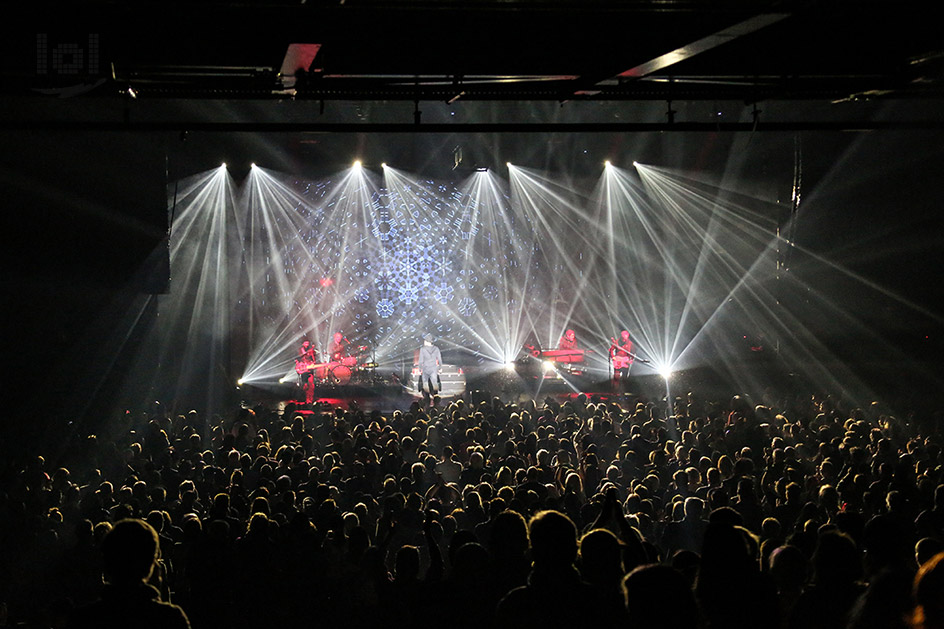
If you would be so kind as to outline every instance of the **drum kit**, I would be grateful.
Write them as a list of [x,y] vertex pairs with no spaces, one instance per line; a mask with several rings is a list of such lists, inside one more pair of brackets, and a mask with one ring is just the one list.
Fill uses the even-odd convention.
[[344,357],[339,360],[325,363],[309,362],[297,362],[296,371],[300,374],[313,372],[317,384],[332,386],[343,386],[352,382],[371,381],[377,364],[368,358],[368,346],[359,346],[353,355]]

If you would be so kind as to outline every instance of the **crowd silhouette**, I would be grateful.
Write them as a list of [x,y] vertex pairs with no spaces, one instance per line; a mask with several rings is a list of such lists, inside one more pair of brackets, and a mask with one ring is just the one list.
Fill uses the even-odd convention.
[[944,628],[944,484],[939,416],[894,416],[878,402],[859,407],[828,397],[710,400],[691,393],[667,413],[664,404],[629,397],[603,402],[591,397],[512,403],[472,392],[460,399],[385,413],[348,408],[241,408],[229,418],[170,413],[157,403],[146,413],[126,415],[95,434],[77,433],[51,460],[34,451],[2,462],[0,623],[28,627],[267,627],[318,626],[406,628],[453,627],[888,628]]

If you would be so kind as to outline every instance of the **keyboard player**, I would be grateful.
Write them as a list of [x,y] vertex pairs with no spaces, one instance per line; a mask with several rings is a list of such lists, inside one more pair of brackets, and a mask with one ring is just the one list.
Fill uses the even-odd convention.
[[574,350],[578,349],[577,341],[574,329],[569,329],[559,338],[558,349],[561,350]]

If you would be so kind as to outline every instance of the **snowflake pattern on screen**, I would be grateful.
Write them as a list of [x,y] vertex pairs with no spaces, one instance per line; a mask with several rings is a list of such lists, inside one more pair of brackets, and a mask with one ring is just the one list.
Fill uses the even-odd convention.
[[474,297],[481,296],[481,282],[501,270],[510,257],[498,247],[490,247],[492,228],[482,225],[478,207],[470,192],[453,183],[424,180],[401,182],[398,186],[376,187],[366,182],[357,186],[346,181],[294,182],[298,202],[267,230],[285,240],[279,252],[274,238],[259,238],[258,242],[274,243],[266,255],[281,256],[285,276],[295,278],[289,283],[267,273],[258,292],[282,297],[279,303],[292,305],[292,311],[281,315],[301,332],[328,338],[328,328],[343,329],[354,342],[387,346],[387,354],[412,352],[417,337],[428,331],[459,346],[478,351],[479,337],[467,320],[479,311]]
[[459,301],[458,307],[459,313],[466,317],[469,317],[475,313],[477,308],[474,300],[470,297],[465,297]]
[[420,294],[419,285],[415,280],[407,278],[404,282],[400,284],[398,291],[399,301],[407,305],[411,305],[417,302]]
[[445,304],[453,300],[455,291],[451,284],[442,281],[433,291],[434,298],[441,303]]
[[389,299],[383,299],[378,302],[376,308],[379,317],[386,319],[389,318],[393,315],[395,311],[395,307],[393,302]]

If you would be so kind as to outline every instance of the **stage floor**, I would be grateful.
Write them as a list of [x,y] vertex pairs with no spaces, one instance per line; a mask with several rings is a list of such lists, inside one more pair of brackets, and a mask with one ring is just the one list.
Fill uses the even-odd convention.
[[[665,386],[659,382],[653,391],[650,378],[631,378],[622,392],[614,393],[611,382],[580,382],[556,379],[527,380],[496,377],[470,381],[463,390],[447,389],[439,395],[439,407],[445,406],[460,397],[476,403],[498,397],[505,403],[522,403],[533,399],[541,404],[549,399],[561,403],[583,394],[596,401],[608,402],[615,401],[626,407],[633,406],[640,400],[664,401],[665,397]],[[299,385],[288,384],[275,389],[244,389],[242,403],[244,407],[265,406],[283,412],[288,409],[316,410],[320,408],[360,409],[369,412],[376,410],[386,414],[396,410],[408,410],[416,401],[423,405],[423,395],[413,387],[389,384],[320,386],[315,388],[313,405],[304,405],[304,393]]]
[[[749,395],[757,404],[768,398],[808,397],[812,392],[839,395],[858,405],[878,399],[903,408],[924,408],[919,395],[937,391],[933,384],[940,371],[939,365],[913,364],[898,366],[881,363],[856,365],[861,382],[852,381],[837,389],[836,383],[803,375],[793,366],[764,356],[748,358],[740,363],[698,367],[674,372],[668,380],[655,373],[636,373],[626,381],[623,395],[615,395],[610,379],[591,375],[583,377],[538,378],[501,370],[479,375],[468,371],[464,391],[441,397],[442,403],[447,404],[458,395],[474,400],[498,397],[504,402],[522,402],[534,399],[540,406],[548,397],[560,402],[582,393],[603,401],[617,400],[626,405],[641,401],[659,404],[682,401],[692,391],[701,399],[729,401],[734,394]],[[315,400],[333,406],[348,407],[354,403],[358,408],[388,412],[408,409],[414,401],[423,401],[412,380],[409,388],[391,376],[378,384],[321,388],[315,391]],[[275,387],[245,387],[239,392],[245,406],[265,405],[270,408],[303,398],[301,388],[291,382]],[[843,363],[824,365],[840,373],[850,366]],[[932,400],[939,398],[936,394],[928,397]],[[930,407],[939,408],[936,402]]]

